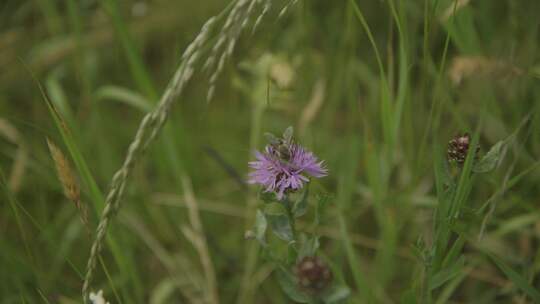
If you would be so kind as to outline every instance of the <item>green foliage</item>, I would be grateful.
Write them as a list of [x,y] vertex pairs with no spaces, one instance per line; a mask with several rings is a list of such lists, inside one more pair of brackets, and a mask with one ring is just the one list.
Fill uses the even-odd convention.
[[302,197],[295,202],[294,203],[292,210],[293,214],[295,218],[301,217],[306,214],[307,211],[308,203],[309,187],[305,187],[307,188],[303,191]]
[[266,205],[264,211],[265,216],[268,222],[272,232],[281,239],[287,242],[291,242],[294,241],[294,237],[293,230],[291,223],[290,218],[287,211],[283,205],[279,203],[271,203]]
[[486,173],[491,171],[495,169],[498,164],[506,151],[506,147],[504,141],[500,141],[492,147],[482,158],[479,162],[475,164],[473,171],[479,173]]
[[523,291],[535,302],[540,302],[540,292],[528,282],[528,280],[521,275],[510,267],[504,262],[499,258],[491,254],[487,254],[493,261],[501,270],[517,287]]
[[[540,302],[538,281],[540,260],[537,247],[540,152],[540,80],[538,1],[403,1],[273,1],[256,29],[252,29],[267,1],[258,1],[237,42],[224,48],[234,48],[214,82],[213,102],[205,100],[214,70],[208,62],[228,14],[240,0],[174,1],[103,0],[96,1],[3,0],[0,9],[0,202],[0,303],[81,303],[80,291],[87,260],[113,174],[120,168],[143,116],[156,107],[181,60],[184,49],[211,15],[217,20],[194,68],[197,72],[167,114],[165,128],[134,164],[121,206],[110,225],[91,289],[103,291],[109,303],[206,303],[213,270],[220,303],[422,303],[481,303]],[[268,135],[268,142],[279,145],[293,137],[325,160],[330,175],[297,193],[290,193],[285,201],[245,183],[254,149],[262,148],[265,130],[282,137]],[[45,138],[54,138],[72,164],[81,188],[82,203],[89,206],[90,235],[85,230],[75,206],[65,198],[45,144]],[[331,285],[315,296],[300,288],[293,267],[302,257],[323,257],[335,274]],[[470,131],[474,138],[463,166],[446,161],[447,143],[454,135]],[[186,175],[191,179],[203,229],[188,228],[193,211],[181,182]],[[198,253],[203,235],[209,249],[207,261]]]
[[315,256],[320,246],[319,238],[321,237],[317,236],[313,236],[309,237],[305,234],[301,234],[300,236],[299,245],[298,256],[297,260],[299,260],[305,257],[311,256]]
[[289,271],[285,269],[278,269],[276,272],[276,276],[279,283],[282,289],[287,295],[289,297],[294,301],[300,303],[309,303],[312,301],[311,297],[300,290],[296,282],[293,274]]
[[[259,242],[264,255],[277,266],[276,277],[284,293],[292,300],[299,303],[340,303],[349,297],[350,289],[343,285],[333,284],[316,293],[308,292],[299,288],[298,279],[289,269],[297,264],[304,258],[317,256],[320,245],[320,236],[297,232],[296,220],[304,216],[308,211],[309,183],[300,195],[293,195],[299,193],[290,193],[281,200],[277,200],[275,196],[269,196],[260,191],[259,196],[263,201],[263,210],[257,210],[254,229],[248,233]],[[328,195],[318,195],[313,222],[315,229],[320,221],[320,215],[327,206]],[[268,229],[280,240],[287,244],[266,241],[265,233]],[[285,258],[276,255],[285,245],[287,253]],[[291,132],[287,130],[284,135],[292,139],[292,135],[286,135]]]
[[96,99],[101,100],[108,99],[127,104],[143,112],[147,112],[151,110],[151,105],[146,99],[135,92],[125,88],[113,86],[103,86],[96,91]]
[[433,276],[429,285],[432,290],[438,288],[448,281],[452,279],[458,275],[463,272],[465,265],[463,255],[455,262],[453,262],[451,266],[447,268],[441,270],[435,274]]
[[290,299],[298,303],[304,303],[317,304],[315,303],[334,304],[345,303],[346,299],[350,296],[350,290],[348,287],[340,285],[334,285],[329,287],[319,295],[310,294],[298,288],[294,275],[290,272],[283,269],[276,270],[277,279],[282,289]]
[[259,210],[257,210],[256,218],[255,221],[255,225],[254,229],[255,237],[259,242],[262,246],[266,246],[266,240],[265,235],[267,228],[268,224],[265,216],[264,213]]

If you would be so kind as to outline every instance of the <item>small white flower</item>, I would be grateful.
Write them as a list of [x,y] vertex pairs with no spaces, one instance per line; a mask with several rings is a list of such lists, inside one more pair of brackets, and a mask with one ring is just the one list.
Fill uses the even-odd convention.
[[106,301],[103,296],[103,292],[101,289],[97,294],[92,292],[90,293],[89,298],[92,304],[109,304],[109,302],[106,302]]

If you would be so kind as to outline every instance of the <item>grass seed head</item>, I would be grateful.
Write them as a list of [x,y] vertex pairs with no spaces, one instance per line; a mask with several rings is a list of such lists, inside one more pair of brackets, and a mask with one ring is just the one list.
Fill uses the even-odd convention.
[[85,207],[81,202],[80,189],[79,184],[72,170],[68,160],[62,152],[52,141],[47,138],[47,142],[50,153],[55,165],[58,177],[62,185],[65,196],[74,203],[81,214],[81,219],[86,226],[88,225],[87,211]]

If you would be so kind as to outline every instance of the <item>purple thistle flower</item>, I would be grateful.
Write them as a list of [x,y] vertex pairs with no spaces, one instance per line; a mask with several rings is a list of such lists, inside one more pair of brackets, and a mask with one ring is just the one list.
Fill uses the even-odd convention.
[[259,184],[263,186],[265,192],[272,192],[276,193],[278,200],[282,200],[286,192],[293,191],[300,189],[310,180],[306,175],[317,178],[323,177],[327,175],[327,170],[324,166],[323,161],[319,161],[313,153],[288,139],[284,141],[282,139],[279,145],[273,144],[266,145],[264,152],[255,151],[256,160],[248,163],[253,170],[249,175],[248,183],[253,184]]

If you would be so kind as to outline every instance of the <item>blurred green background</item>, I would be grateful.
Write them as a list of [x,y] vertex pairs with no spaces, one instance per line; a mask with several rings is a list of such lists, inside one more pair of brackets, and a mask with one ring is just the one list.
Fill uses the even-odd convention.
[[[115,246],[106,242],[91,290],[103,289],[110,303],[209,303],[207,277],[198,252],[184,232],[190,225],[186,203],[191,192],[197,200],[221,303],[289,303],[271,275],[272,265],[256,257],[253,244],[243,238],[254,217],[257,188],[244,185],[252,150],[264,147],[263,132],[281,133],[287,126],[295,126],[297,140],[326,161],[330,174],[321,182],[334,199],[319,229],[324,256],[352,289],[351,303],[534,303],[535,288],[540,288],[540,214],[539,209],[540,99],[540,1],[490,0],[386,0],[382,1],[300,0],[279,16],[289,1],[271,0],[272,7],[254,32],[250,28],[263,7],[261,0],[217,82],[213,100],[207,101],[211,71],[201,71],[202,64],[174,105],[166,127],[134,167],[121,208],[107,231]],[[106,195],[113,175],[120,168],[143,115],[154,107],[181,61],[181,54],[208,18],[228,8],[229,1],[117,0],[4,0],[0,1],[0,303],[78,303],[84,274],[100,211],[86,179],[76,167],[48,109],[40,84],[61,116],[101,193]],[[422,244],[433,244],[434,211],[438,204],[434,163],[445,155],[447,143],[456,133],[478,134],[481,156],[495,143],[513,134],[498,168],[489,174],[475,174],[469,184],[471,190],[451,239],[464,241],[458,252],[465,257],[427,299],[422,295],[424,275],[430,264],[415,253]],[[88,228],[81,221],[80,210],[65,196],[47,145],[47,137],[63,152],[81,186],[81,204],[88,209]],[[224,20],[219,20],[207,49],[215,43]],[[488,255],[496,255],[511,271],[504,271]],[[451,166],[456,177],[460,169]]]

